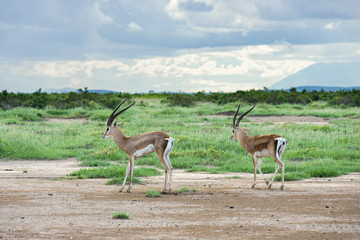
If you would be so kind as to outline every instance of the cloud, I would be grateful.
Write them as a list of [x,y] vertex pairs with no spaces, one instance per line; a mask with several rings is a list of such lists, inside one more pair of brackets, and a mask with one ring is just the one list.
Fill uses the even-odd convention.
[[333,22],[331,22],[329,23],[324,26],[323,25],[323,29],[330,30],[334,30],[339,29],[340,25],[340,24],[339,22],[335,23]]
[[79,74],[89,78],[93,77],[95,70],[100,69],[114,69],[119,72],[128,71],[129,67],[125,64],[119,61],[115,60],[96,60],[92,61],[44,61],[24,62],[19,66],[15,66],[11,68],[13,73],[16,74],[22,73],[25,76],[45,76],[57,78],[61,78],[70,77]]
[[99,20],[100,24],[106,24],[113,23],[113,21],[112,17],[104,14],[101,9],[103,4],[107,4],[108,2],[109,1],[97,1],[95,2],[91,12],[94,17]]
[[183,8],[189,11],[202,12],[208,12],[213,10],[214,6],[205,2],[196,1],[192,0],[188,1],[182,2],[179,2],[179,7],[182,8]]
[[329,62],[359,60],[360,18],[360,1],[356,0],[306,0],[302,1],[284,0],[263,1],[235,0],[220,1],[212,0],[115,1],[105,0],[50,1],[42,0],[32,1],[19,0],[15,1],[3,1],[0,10],[0,54],[1,58],[0,79],[0,87],[7,86],[10,78],[22,83],[17,86],[31,86],[25,82],[39,83],[45,79],[51,79],[55,82],[78,85],[85,84],[89,87],[120,86],[130,91],[136,91],[157,86],[154,90],[197,89],[205,86],[205,81],[209,81],[209,87],[221,90],[252,86],[260,88],[302,69],[315,62]]
[[135,23],[136,22],[130,22],[132,23],[128,24],[127,29],[127,31],[132,33],[139,32],[143,31],[142,27]]
[[[209,90],[216,91],[229,91],[250,86],[254,88],[260,88],[299,71],[316,62],[306,56],[299,58],[296,54],[292,55],[293,50],[286,45],[260,45],[212,50],[199,50],[198,52],[188,53],[179,52],[176,56],[142,58],[129,61],[116,59],[110,60],[70,61],[26,61],[19,65],[10,67],[12,74],[18,77],[30,79],[34,78],[67,80],[67,86],[76,88],[88,86],[94,88],[98,84],[98,88],[120,86],[128,91],[140,91],[135,89],[148,87],[157,91],[178,89],[185,91]],[[140,80],[144,82],[139,85],[134,83]]]
[[[325,19],[360,20],[360,5],[358,1],[350,0],[341,3],[335,0],[319,0],[314,2],[309,0],[300,2],[283,0],[266,1],[229,0],[225,1],[205,0],[171,0],[165,8],[165,12],[171,18],[175,20],[184,22],[187,26],[195,31],[210,33],[230,33],[239,32],[245,34],[254,31],[282,31],[285,29],[302,29],[311,27],[317,21],[322,21]],[[330,30],[339,27],[337,23],[330,23],[324,27]]]

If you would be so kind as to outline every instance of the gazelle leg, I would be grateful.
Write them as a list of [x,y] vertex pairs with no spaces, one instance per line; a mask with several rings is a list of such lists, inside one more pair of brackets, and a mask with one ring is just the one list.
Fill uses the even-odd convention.
[[166,193],[167,192],[168,178],[168,170],[169,170],[167,166],[162,166],[164,167],[165,177],[164,188],[162,192],[162,193]]
[[282,173],[282,185],[280,186],[280,190],[283,190],[284,186],[284,178],[285,172],[284,174],[285,168],[284,163],[281,167]]
[[262,157],[258,159],[258,170],[264,180],[267,186],[269,183],[270,182],[266,179],[261,170],[261,166],[263,162],[263,157]]
[[270,189],[277,174],[279,167],[279,166],[276,162],[275,172],[272,178],[270,184],[269,182],[268,188]]
[[127,178],[130,170],[130,161],[129,161],[126,171],[126,172],[122,186],[120,190],[118,191],[121,192],[122,192],[123,188],[124,189],[126,181]]
[[169,192],[171,192],[172,188],[172,172],[173,168],[170,161],[169,156],[170,152],[167,153],[163,155],[165,155],[164,158],[166,165],[167,163],[168,169],[169,179],[168,183],[169,187]]
[[279,168],[280,167],[282,171],[282,185],[280,186],[280,190],[283,190],[284,184],[284,166],[283,162],[279,159],[277,159],[277,158],[273,160],[276,162],[276,166],[275,173],[270,183],[268,188],[270,188],[275,178]]
[[134,162],[135,158],[133,157],[131,157],[130,164],[131,162],[130,167],[130,181],[129,188],[127,190],[128,193],[130,193],[130,189],[132,188],[132,182],[134,167]]
[[252,157],[254,169],[254,181],[252,187],[254,190],[256,183],[256,173],[257,169],[255,168],[257,168],[256,163],[256,156],[255,155],[253,156]]
[[173,147],[173,143],[174,139],[170,138],[169,137],[167,145],[164,151],[163,156],[166,166],[167,164],[169,177],[170,179],[168,181],[169,193],[171,192],[172,188],[172,172],[173,168],[171,164],[170,157],[169,159],[170,153]]
[[168,175],[168,172],[169,168],[165,160],[162,152],[158,151],[156,151],[158,157],[160,161],[164,168],[165,173],[165,177],[164,188],[162,192],[164,193],[167,192]]

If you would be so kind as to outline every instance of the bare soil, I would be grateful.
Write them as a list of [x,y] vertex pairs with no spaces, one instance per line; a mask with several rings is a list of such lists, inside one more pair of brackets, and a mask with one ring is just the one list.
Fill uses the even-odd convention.
[[[236,173],[222,174],[188,173],[176,169],[173,174],[174,190],[185,186],[196,191],[177,194],[163,195],[157,199],[144,196],[147,190],[161,190],[163,186],[164,176],[144,178],[145,185],[135,185],[130,193],[118,193],[119,186],[104,185],[105,179],[94,179],[56,180],[79,168],[78,162],[74,159],[51,161],[21,161],[1,162],[0,173],[0,239],[240,239],[261,239],[265,238],[276,239],[360,239],[360,173],[354,173],[339,177],[287,182],[283,191],[279,190],[279,183],[274,183],[272,190],[267,189],[264,182],[259,182],[255,189],[251,189],[252,174]],[[132,216],[126,220],[113,219],[111,214],[118,211],[125,212]]]
[[[272,189],[267,189],[265,183],[259,180],[255,189],[251,189],[253,175],[244,173],[213,174],[201,173],[189,173],[176,169],[173,173],[173,189],[189,188],[197,191],[163,195],[157,199],[144,196],[147,190],[162,190],[164,176],[142,178],[146,185],[134,185],[131,193],[118,193],[119,186],[105,185],[106,179],[59,179],[80,168],[76,159],[51,161],[22,161],[0,162],[0,239],[212,239],[360,239],[360,172],[338,177],[286,182],[284,190],[279,190],[280,183],[275,182]],[[132,215],[128,220],[112,219],[112,214],[119,211]],[[310,119],[304,119],[304,122],[315,121]],[[322,122],[328,122],[325,118]]]

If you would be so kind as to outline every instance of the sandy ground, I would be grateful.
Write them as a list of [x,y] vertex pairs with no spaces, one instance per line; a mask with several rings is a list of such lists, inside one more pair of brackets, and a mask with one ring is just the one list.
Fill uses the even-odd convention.
[[[142,178],[146,185],[134,185],[131,193],[118,193],[119,186],[105,185],[106,179],[54,180],[80,168],[75,159],[52,161],[22,161],[0,162],[0,239],[213,239],[360,239],[360,172],[338,177],[286,182],[283,191],[279,190],[280,183],[276,182],[269,191],[264,182],[259,181],[255,189],[251,189],[253,174],[235,173],[221,174],[189,173],[176,169],[173,174],[173,188],[178,189],[184,187],[193,188],[197,191],[178,194],[162,195],[158,198],[145,197],[145,192],[149,190],[162,190],[164,176]],[[302,123],[317,122],[320,124],[327,123],[328,119],[302,119],[298,117],[285,120]],[[123,220],[113,219],[111,214],[118,211],[125,212],[131,215],[131,219]],[[269,121],[278,123],[284,121],[284,117],[271,116],[275,119],[249,119],[253,121]]]
[[[52,180],[57,177],[63,177],[79,168],[76,159],[51,161],[21,161],[1,162],[0,173],[0,239],[240,239],[360,239],[360,174],[356,173],[334,178],[312,179],[285,183],[285,190],[279,191],[279,183],[274,183],[273,189],[267,190],[264,182],[259,182],[256,189],[251,189],[252,175],[240,173],[221,174],[187,173],[181,170],[175,170],[173,174],[173,183],[175,190],[182,187],[195,188],[197,191],[178,194],[163,195],[159,198],[151,198],[144,196],[147,190],[161,190],[163,185],[163,176],[144,178],[145,185],[134,185],[131,193],[118,193],[119,186],[104,185],[105,179]],[[112,213],[118,211],[129,213],[132,217],[127,220],[112,219]]]

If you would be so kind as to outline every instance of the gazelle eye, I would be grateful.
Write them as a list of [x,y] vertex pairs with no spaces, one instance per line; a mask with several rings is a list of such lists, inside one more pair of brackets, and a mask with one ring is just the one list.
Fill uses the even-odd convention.
[[235,130],[233,128],[233,133],[235,133]]
[[106,132],[110,131],[110,127],[107,127],[106,131],[108,131]]

